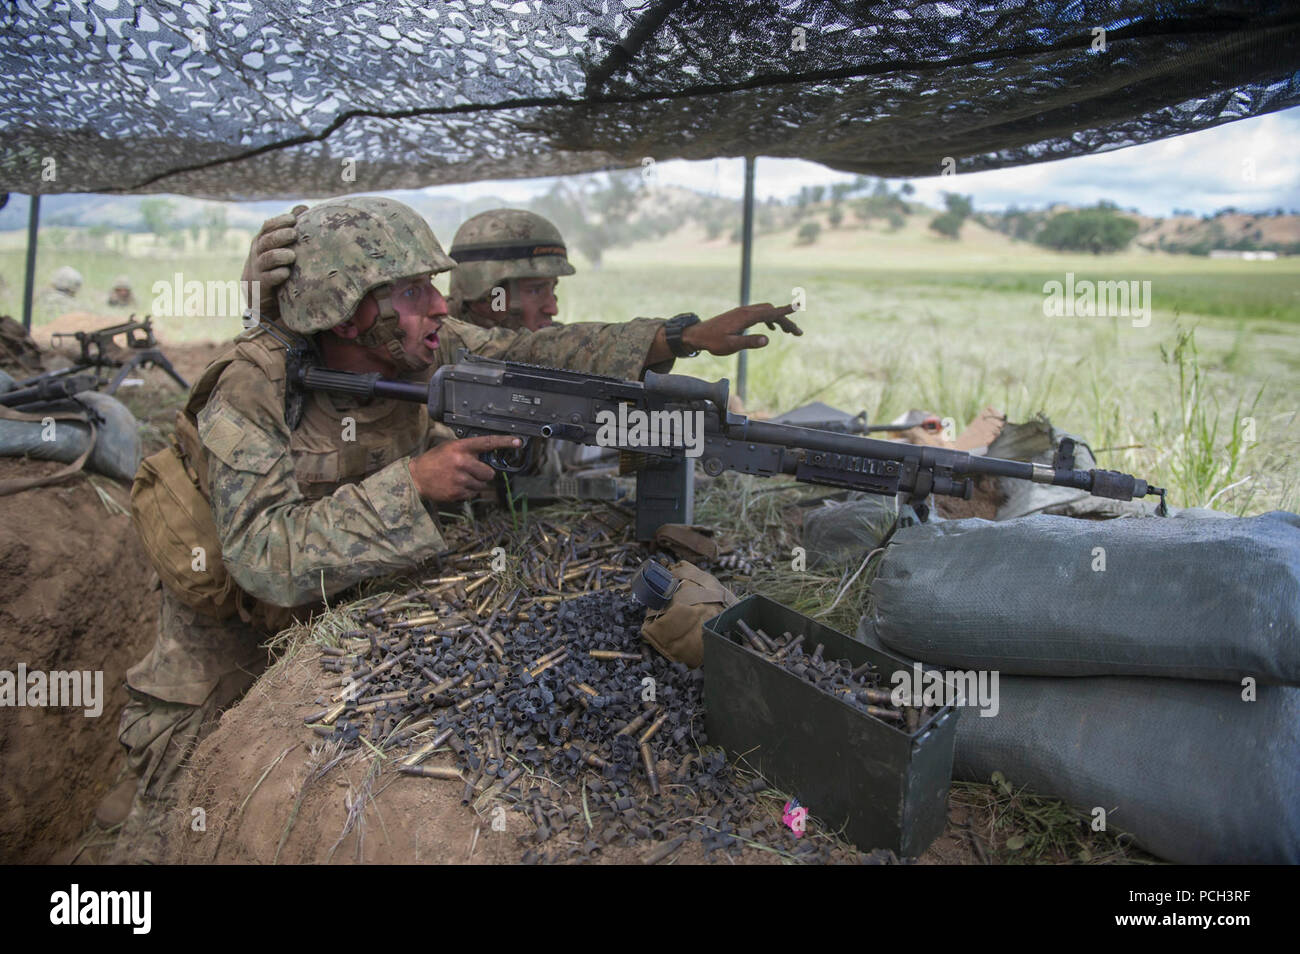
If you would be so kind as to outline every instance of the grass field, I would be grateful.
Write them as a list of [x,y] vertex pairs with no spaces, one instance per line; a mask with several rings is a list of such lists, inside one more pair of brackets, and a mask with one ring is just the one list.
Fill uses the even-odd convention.
[[[801,339],[781,336],[749,359],[747,404],[752,411],[777,412],[817,398],[880,422],[915,407],[953,418],[959,429],[990,404],[1019,422],[1042,410],[1058,425],[1087,439],[1105,466],[1124,469],[1169,488],[1175,506],[1209,505],[1243,515],[1300,505],[1294,460],[1300,437],[1296,398],[1300,391],[1300,259],[1249,262],[1137,253],[1103,257],[1060,255],[1011,241],[968,222],[959,243],[940,239],[915,218],[899,233],[857,228],[823,232],[817,244],[798,247],[791,232],[761,236],[756,247],[752,300],[786,302],[801,288],[807,304]],[[707,318],[737,303],[739,249],[725,241],[707,242],[687,229],[663,241],[609,252],[600,270],[578,262],[579,273],[560,284],[561,319],[613,321],[694,311]],[[956,783],[950,802],[986,822],[991,861],[1148,861],[1148,857],[1088,828],[1087,819],[1067,806],[999,784]],[[137,235],[128,254],[46,249],[38,259],[38,288],[60,264],[72,264],[87,278],[77,308],[125,318],[102,306],[115,275],[126,274],[135,287],[141,315],[150,309],[152,284],[182,271],[185,281],[237,279],[243,253],[155,251]],[[759,481],[731,475],[701,493],[697,517],[784,558],[794,540],[782,530],[785,495]],[[747,585],[850,633],[864,609],[870,575],[793,573],[778,566],[754,577]],[[1078,279],[1151,282],[1152,311],[1150,325],[1135,328],[1129,318],[1045,317],[1043,284],[1071,273]],[[225,340],[239,331],[239,319],[232,317],[156,318],[163,341]],[[21,313],[22,235],[0,235],[0,313]],[[678,371],[710,379],[736,376],[736,359],[707,356],[678,364]],[[36,323],[38,330],[56,314],[38,305]]]
[[[1291,462],[1300,437],[1295,398],[1300,386],[1300,259],[1250,262],[1135,252],[1103,257],[1058,254],[1008,239],[968,221],[958,243],[929,233],[921,216],[896,233],[864,228],[824,229],[817,244],[797,246],[791,232],[760,236],[756,245],[752,300],[786,302],[801,288],[807,304],[803,338],[780,337],[749,360],[747,404],[753,411],[779,411],[816,398],[881,421],[914,407],[953,417],[959,429],[988,404],[1021,421],[1041,411],[1100,450],[1103,465],[1134,471],[1171,487],[1171,502],[1252,513],[1300,504]],[[668,316],[689,309],[706,317],[734,306],[738,292],[738,247],[724,240],[708,242],[687,228],[664,240],[607,253],[600,270],[578,263],[579,273],[560,284],[563,320],[621,320],[639,315]],[[76,307],[112,314],[103,304],[114,276],[125,273],[133,283],[141,313],[150,309],[154,281],[237,279],[242,255],[152,249],[147,236],[131,236],[130,253],[44,248],[38,259],[38,288],[60,264],[73,264],[87,280]],[[1066,272],[1085,280],[1150,282],[1151,322],[1142,328],[1128,318],[1045,317],[1043,283],[1065,280]],[[21,312],[22,235],[0,235],[0,313]],[[164,340],[223,339],[238,332],[237,317],[155,318]],[[703,378],[736,377],[735,360],[704,356],[677,368]],[[68,306],[37,301],[37,328]]]

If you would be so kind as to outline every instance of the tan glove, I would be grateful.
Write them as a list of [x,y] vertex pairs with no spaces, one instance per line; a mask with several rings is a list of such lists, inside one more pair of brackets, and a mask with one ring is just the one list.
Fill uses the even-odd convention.
[[288,278],[296,255],[291,247],[298,236],[294,228],[297,216],[307,210],[307,205],[298,205],[289,213],[271,218],[264,223],[252,242],[243,269],[241,279],[249,299],[255,295],[253,282],[257,282],[256,291],[257,301],[246,301],[246,307],[259,311],[260,320],[275,320],[279,317],[276,291]]
[[668,568],[674,577],[681,581],[667,606],[660,610],[648,611],[641,630],[644,638],[665,657],[697,669],[703,663],[703,624],[737,602],[738,598],[712,576],[691,563],[680,561]]

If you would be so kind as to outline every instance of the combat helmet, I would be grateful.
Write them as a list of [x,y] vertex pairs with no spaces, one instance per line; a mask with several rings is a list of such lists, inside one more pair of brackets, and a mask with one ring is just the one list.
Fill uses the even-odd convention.
[[363,346],[385,348],[400,365],[417,371],[421,366],[404,353],[397,315],[386,293],[386,286],[398,280],[443,272],[455,267],[423,218],[410,207],[391,199],[367,196],[331,199],[311,207],[296,219],[295,260],[288,279],[277,292],[281,318],[288,328],[304,335],[323,331],[351,318],[364,297],[374,290],[381,310],[373,327],[356,339]]
[[83,279],[80,273],[70,266],[62,266],[54,272],[51,281],[51,286],[56,290],[67,295],[73,296],[77,295],[83,283]]
[[512,209],[497,209],[475,215],[462,224],[455,234],[450,252],[457,265],[451,281],[450,296],[463,305],[480,299],[494,287],[512,279],[535,278],[556,278],[574,274],[575,270],[567,260],[567,250],[558,228],[546,218],[526,210]]

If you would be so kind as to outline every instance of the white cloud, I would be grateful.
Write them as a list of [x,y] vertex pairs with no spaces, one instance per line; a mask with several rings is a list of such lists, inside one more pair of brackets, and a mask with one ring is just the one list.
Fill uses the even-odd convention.
[[[1279,207],[1300,210],[1300,107],[1138,146],[1047,163],[947,177],[936,176],[912,180],[920,199],[939,206],[943,190],[974,195],[976,208],[1041,207],[1058,201],[1083,206],[1104,199],[1154,215],[1167,215],[1175,208],[1205,213],[1227,206],[1260,211]],[[656,165],[657,182],[739,199],[743,190],[743,160],[738,158],[699,161],[669,160]],[[804,160],[759,158],[755,187],[757,198],[785,198],[798,193],[802,187],[851,181],[853,177]],[[428,193],[466,201],[490,194],[518,204],[548,190],[554,178],[493,181],[429,188]]]

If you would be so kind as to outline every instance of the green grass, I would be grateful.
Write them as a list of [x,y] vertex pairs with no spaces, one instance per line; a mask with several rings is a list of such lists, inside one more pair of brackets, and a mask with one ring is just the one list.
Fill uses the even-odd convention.
[[[958,243],[939,238],[916,216],[898,233],[863,228],[825,229],[816,245],[796,246],[791,232],[760,236],[756,246],[752,300],[785,302],[801,287],[808,301],[800,339],[777,334],[769,347],[749,355],[746,403],[753,412],[776,412],[816,399],[881,421],[917,407],[954,420],[960,429],[989,404],[1018,421],[1044,411],[1056,425],[1085,437],[1100,453],[1102,466],[1128,470],[1169,488],[1174,505],[1213,505],[1239,514],[1298,506],[1292,463],[1300,432],[1294,400],[1300,381],[1300,259],[1249,262],[1138,252],[1102,257],[1049,252],[967,224]],[[708,242],[688,228],[667,239],[607,253],[600,270],[584,263],[560,285],[561,319],[614,321],[695,311],[705,318],[733,307],[737,299],[739,249],[724,240]],[[141,313],[149,309],[154,281],[236,279],[244,256],[232,244],[225,254],[152,247],[150,236],[131,236],[130,253],[78,250],[71,238],[60,248],[42,246],[36,275],[41,283],[62,263],[83,271],[85,308],[110,314],[101,304],[115,275],[125,273],[134,283]],[[1072,271],[1077,279],[1151,281],[1153,313],[1149,327],[1136,328],[1127,318],[1044,317],[1042,284]],[[0,312],[19,312],[23,254],[20,233],[0,235]],[[239,332],[238,318],[157,318],[163,340],[223,339]],[[736,378],[736,359],[706,356],[678,364],[678,371],[706,378]],[[1248,441],[1243,418],[1254,418],[1255,441]],[[37,327],[54,316],[37,308]]]

